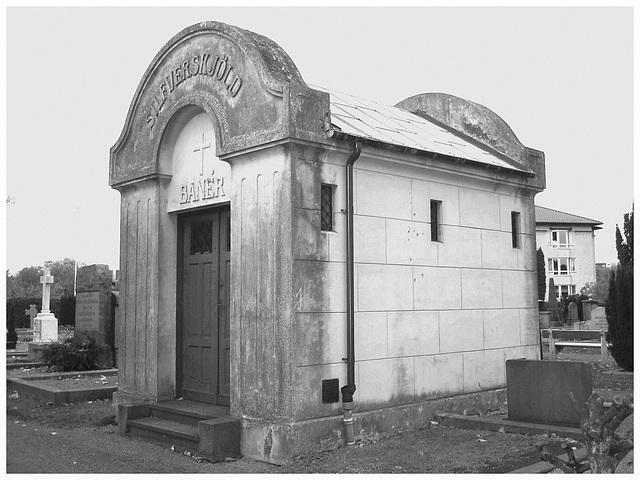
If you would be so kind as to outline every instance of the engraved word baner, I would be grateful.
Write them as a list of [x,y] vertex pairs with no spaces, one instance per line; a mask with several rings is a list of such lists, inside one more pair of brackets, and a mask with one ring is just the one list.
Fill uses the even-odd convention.
[[170,69],[168,73],[164,76],[165,81],[161,83],[158,87],[160,91],[155,94],[150,102],[145,118],[151,130],[154,126],[166,100],[174,90],[178,86],[187,79],[198,76],[207,76],[218,80],[230,94],[233,97],[237,96],[242,86],[242,81],[230,64],[228,56],[221,57],[218,55],[214,56],[208,53],[203,53],[185,60],[179,64]]
[[190,203],[208,199],[216,198],[225,196],[224,185],[224,177],[216,177],[214,176],[187,183],[181,186],[180,200],[180,204]]

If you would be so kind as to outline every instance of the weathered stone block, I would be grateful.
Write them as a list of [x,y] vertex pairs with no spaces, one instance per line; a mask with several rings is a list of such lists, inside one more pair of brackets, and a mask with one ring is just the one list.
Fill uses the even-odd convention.
[[436,398],[440,398],[450,395],[457,395],[463,391],[463,358],[462,354],[449,354],[445,355],[434,355],[415,357],[415,388],[417,397]]
[[452,310],[448,311],[441,311],[439,315],[440,351],[442,353],[459,352],[475,350],[479,350],[483,348],[483,316],[482,311],[477,311]]
[[422,310],[431,309],[435,310],[458,309],[461,307],[461,277],[459,268],[416,267],[413,268],[414,281],[413,285],[414,293],[414,308]]
[[356,308],[360,311],[413,310],[412,268],[408,266],[356,264],[356,284],[355,289],[357,293]]
[[200,435],[200,439],[198,451],[204,457],[213,462],[225,460],[227,458],[236,458],[240,457],[241,427],[241,422],[237,419],[233,418],[223,417],[198,422],[198,426]]

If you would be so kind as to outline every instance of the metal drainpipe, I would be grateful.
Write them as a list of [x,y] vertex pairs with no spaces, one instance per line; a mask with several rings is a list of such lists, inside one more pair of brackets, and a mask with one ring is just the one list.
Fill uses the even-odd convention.
[[361,142],[357,139],[354,144],[354,149],[346,163],[346,183],[347,203],[346,207],[347,219],[347,255],[347,338],[347,384],[341,388],[343,407],[343,420],[346,429],[347,445],[351,445],[355,443],[352,413],[353,405],[353,395],[356,391],[355,378],[355,359],[354,312],[355,308],[354,303],[354,244],[353,221],[353,165],[359,157],[361,152]]

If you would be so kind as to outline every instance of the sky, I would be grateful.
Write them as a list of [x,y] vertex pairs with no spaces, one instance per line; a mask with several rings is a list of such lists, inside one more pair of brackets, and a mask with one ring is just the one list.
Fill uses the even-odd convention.
[[6,33],[5,81],[6,93],[6,214],[5,219],[6,267],[13,274],[22,268],[68,257],[87,264],[104,263],[117,271],[119,262],[120,194],[108,186],[109,151],[120,135],[133,95],[149,63],[168,40],[185,28],[208,19],[231,24],[269,37],[289,54],[306,82],[390,105],[419,93],[442,92],[482,104],[504,119],[524,145],[546,152],[547,190],[537,195],[535,204],[602,221],[603,229],[596,232],[596,262],[616,263],[615,227],[632,208],[634,184],[633,166],[634,74],[633,38],[634,12],[629,1],[622,6],[508,7],[188,7],[8,7],[5,11]]

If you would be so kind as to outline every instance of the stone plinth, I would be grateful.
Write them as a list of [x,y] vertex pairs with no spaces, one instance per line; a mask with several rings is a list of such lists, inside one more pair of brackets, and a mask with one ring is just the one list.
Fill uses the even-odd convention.
[[85,339],[91,337],[95,338],[98,343],[106,345],[108,353],[101,358],[100,362],[106,369],[114,366],[113,356],[114,342],[114,324],[111,287],[112,289],[112,272],[107,265],[98,265],[79,267],[77,274],[75,330],[73,336]]

